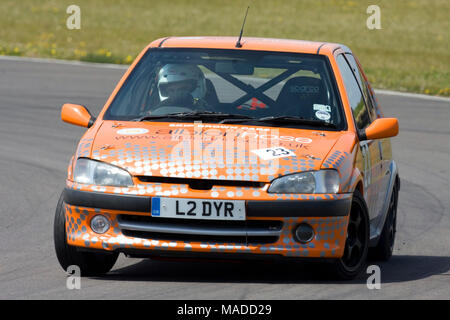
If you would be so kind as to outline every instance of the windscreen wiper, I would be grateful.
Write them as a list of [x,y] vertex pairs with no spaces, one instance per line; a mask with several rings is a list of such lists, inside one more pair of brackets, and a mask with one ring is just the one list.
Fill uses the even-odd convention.
[[313,120],[305,119],[301,117],[289,116],[267,116],[269,117],[257,118],[245,118],[241,117],[241,119],[237,118],[238,119],[224,119],[219,123],[249,122],[253,122],[252,121],[256,122],[275,123],[281,123],[298,124],[311,126],[315,127],[319,127],[338,128],[335,124],[317,120]]
[[312,126],[317,127],[321,127],[338,128],[335,124],[324,121],[305,119],[301,117],[291,116],[268,116],[270,117],[265,117],[257,119],[256,120],[256,121],[261,122],[267,122],[271,123],[271,122],[275,123],[278,122],[285,123],[300,124]]
[[179,118],[188,113],[186,112],[180,112],[178,113],[173,113],[162,115],[149,115],[143,116],[139,118],[133,119],[133,121],[137,121],[138,122],[142,121],[158,119],[167,118]]
[[222,119],[224,118],[229,119],[240,118],[253,119],[250,117],[238,114],[231,114],[218,112],[208,111],[194,111],[192,112],[185,112],[171,113],[163,115],[147,115],[140,118],[135,119],[134,121],[148,121],[167,118],[186,119]]

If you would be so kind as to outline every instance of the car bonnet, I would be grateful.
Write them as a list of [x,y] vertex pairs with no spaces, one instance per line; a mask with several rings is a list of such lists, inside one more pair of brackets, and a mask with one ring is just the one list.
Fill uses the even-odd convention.
[[279,176],[303,171],[318,170],[342,132],[271,127],[197,123],[131,122],[104,121],[100,128],[92,145],[91,158],[124,168],[135,176],[170,177],[201,179],[213,179],[242,181],[269,182]]

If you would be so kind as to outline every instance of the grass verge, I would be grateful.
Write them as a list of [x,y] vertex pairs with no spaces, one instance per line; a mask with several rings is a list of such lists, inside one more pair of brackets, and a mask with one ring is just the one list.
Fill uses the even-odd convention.
[[[360,59],[369,78],[376,88],[423,93],[434,95],[450,96],[450,53],[449,49],[450,11],[450,2],[446,0],[426,0],[400,1],[378,0],[373,1],[321,0],[298,1],[252,0],[244,35],[262,37],[301,39],[344,43],[350,47]],[[114,1],[102,0],[1,0],[0,5],[0,55],[43,57],[110,63],[129,64],[144,46],[156,38],[167,36],[204,35],[238,35],[246,7],[250,1],[188,0],[118,0]],[[81,30],[67,30],[66,21],[69,16],[66,12],[67,6],[77,4],[81,9]],[[368,18],[367,7],[375,4],[381,8],[381,30],[369,30],[365,24]]]

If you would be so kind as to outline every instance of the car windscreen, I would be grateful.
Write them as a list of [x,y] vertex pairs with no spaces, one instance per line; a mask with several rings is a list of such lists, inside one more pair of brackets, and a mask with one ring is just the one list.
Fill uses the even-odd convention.
[[104,115],[104,120],[167,121],[179,121],[238,122],[262,125],[279,125],[291,127],[304,126],[320,126],[326,129],[336,130],[345,128],[345,123],[341,103],[336,92],[336,83],[327,58],[321,55],[242,50],[165,48],[152,48],[147,51],[127,78]]

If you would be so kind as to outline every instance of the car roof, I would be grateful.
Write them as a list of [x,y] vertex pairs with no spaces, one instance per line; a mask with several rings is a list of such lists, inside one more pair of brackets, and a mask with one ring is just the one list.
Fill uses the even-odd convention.
[[323,54],[331,52],[340,47],[346,47],[339,44],[333,43],[311,41],[287,39],[266,38],[244,37],[241,40],[242,48],[236,48],[238,37],[230,37],[196,36],[194,37],[167,37],[158,39],[152,42],[148,47],[179,48],[200,48],[217,49],[256,50],[267,51],[290,52],[317,54],[319,53]]

